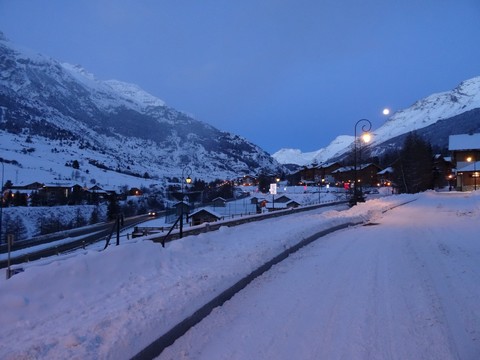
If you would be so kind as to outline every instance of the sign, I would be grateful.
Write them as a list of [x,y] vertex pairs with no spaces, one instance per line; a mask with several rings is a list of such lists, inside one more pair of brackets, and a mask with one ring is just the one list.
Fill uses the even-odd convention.
[[270,185],[270,189],[269,191],[271,195],[276,195],[277,193],[277,184],[275,183],[271,184]]

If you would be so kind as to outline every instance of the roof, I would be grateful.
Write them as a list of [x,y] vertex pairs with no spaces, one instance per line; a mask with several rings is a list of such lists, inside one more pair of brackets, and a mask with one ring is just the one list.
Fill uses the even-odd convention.
[[379,175],[381,175],[389,173],[393,173],[394,171],[392,167],[388,167],[383,170],[377,173]]
[[332,162],[328,163],[323,163],[317,166],[317,168],[322,169],[329,168],[327,167],[335,166],[335,165],[339,166],[339,163],[337,162]]
[[[346,166],[339,168],[331,173],[333,174],[353,171],[355,170],[354,166]],[[378,167],[376,168],[381,169],[379,166],[372,163],[369,163],[365,164],[361,164],[357,165],[357,171],[359,171],[367,168],[371,166]]]
[[201,208],[193,212],[189,215],[191,217],[195,215],[200,213],[205,212],[219,219],[221,219],[221,215],[220,215],[214,211],[208,208]]
[[458,150],[469,150],[480,149],[480,132],[475,134],[471,134],[449,135],[449,150],[453,151]]
[[475,172],[480,170],[480,161],[476,161],[478,162],[472,162],[465,166],[461,168],[458,168],[457,171],[462,172],[466,172],[475,171]]

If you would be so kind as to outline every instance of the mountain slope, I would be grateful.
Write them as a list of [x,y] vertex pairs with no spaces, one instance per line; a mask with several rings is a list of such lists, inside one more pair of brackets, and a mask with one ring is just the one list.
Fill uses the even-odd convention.
[[[372,142],[369,146],[373,154],[380,154],[388,149],[401,146],[405,135],[412,131],[415,131],[434,145],[441,147],[447,147],[448,135],[474,131],[478,131],[480,100],[480,77],[476,77],[465,81],[451,91],[434,94],[418,101],[410,107],[396,112],[381,126],[373,131]],[[321,163],[340,158],[348,151],[354,139],[353,136],[340,136],[325,148],[315,152],[305,153],[295,149],[283,149],[271,155],[283,164],[290,163],[305,165],[315,162]]]
[[[152,177],[177,176],[180,169],[187,165],[191,167],[196,177],[205,179],[228,178],[260,170],[279,171],[281,167],[268,153],[239,136],[219,130],[165,105],[163,101],[141,90],[138,86],[114,80],[100,81],[79,66],[60,63],[50,58],[14,47],[0,32],[0,135],[2,139],[2,156],[9,161],[17,160],[12,142],[23,143],[24,148],[43,148],[43,161],[47,157],[54,163],[75,159],[84,164],[101,163],[104,170],[140,175],[147,173]],[[70,153],[69,157],[57,154]],[[36,156],[35,151],[26,154]]]

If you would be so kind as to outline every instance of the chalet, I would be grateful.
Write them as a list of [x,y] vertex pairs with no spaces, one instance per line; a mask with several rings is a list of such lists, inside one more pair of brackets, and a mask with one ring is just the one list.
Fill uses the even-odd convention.
[[318,166],[318,169],[320,173],[320,178],[322,182],[327,184],[331,183],[335,183],[335,179],[333,175],[332,174],[333,172],[341,167],[342,167],[340,163],[336,162],[331,162],[333,163],[324,163]]
[[52,183],[50,184],[45,184],[41,190],[41,191],[45,193],[46,197],[47,203],[54,204],[66,202],[70,193],[72,188],[72,184],[58,184]]
[[480,162],[480,133],[470,134],[449,135],[449,149],[452,153],[452,157],[451,161],[456,170],[456,189],[460,191],[475,190],[480,185],[478,180],[479,176]]
[[13,185],[9,187],[8,188],[12,190],[30,190],[37,191],[43,188],[45,184],[37,182],[34,182],[29,184],[23,185]]
[[181,202],[177,202],[174,206],[176,209],[176,215],[179,216],[183,213],[184,214],[188,214],[190,211],[190,205],[187,203],[183,201],[179,201]]
[[279,196],[281,197],[275,198],[275,202],[278,203],[288,203],[289,201],[293,201],[290,198],[284,195]]
[[221,197],[218,197],[212,200],[212,206],[215,207],[225,207],[226,205],[226,201],[225,199]]
[[[356,175],[359,182],[364,186],[377,186],[379,181],[378,174],[382,169],[378,166],[372,163],[366,164],[360,164],[356,170],[357,174]],[[355,168],[352,166],[345,166],[347,167],[342,167],[332,172],[336,182],[339,183],[350,183],[354,182],[355,176]]]
[[388,167],[382,170],[377,173],[378,181],[378,186],[391,186],[393,178],[393,173],[394,171],[392,167]]
[[258,179],[255,177],[251,175],[244,175],[243,178],[240,179],[239,183],[244,186],[254,186],[258,184]]
[[129,190],[128,195],[131,196],[141,196],[143,195],[143,191],[141,189],[134,187],[133,187]]
[[289,200],[285,202],[277,202],[276,198],[274,202],[265,202],[265,206],[268,211],[283,210],[283,209],[296,208],[302,205],[293,200]]
[[454,179],[452,162],[451,161],[451,157],[445,157],[440,154],[436,154],[433,161],[434,181],[434,187],[436,188],[453,187],[453,179]]
[[203,223],[215,222],[221,219],[221,216],[211,210],[206,208],[202,208],[193,212],[189,217],[192,226],[199,225]]
[[332,174],[334,171],[342,167],[340,163],[336,162],[330,163],[323,163],[319,165],[305,166],[300,170],[294,174],[288,176],[290,183],[295,184],[299,184],[309,186],[317,186],[320,184],[325,184],[334,183],[335,180]]

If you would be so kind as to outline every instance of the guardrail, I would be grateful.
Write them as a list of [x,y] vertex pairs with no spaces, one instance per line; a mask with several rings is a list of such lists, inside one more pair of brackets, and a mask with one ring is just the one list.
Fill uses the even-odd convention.
[[[325,203],[278,210],[266,213],[247,216],[239,216],[238,218],[230,220],[224,220],[213,222],[207,222],[200,225],[194,226],[183,230],[183,236],[194,235],[217,230],[222,226],[236,226],[250,222],[259,221],[271,218],[312,210],[319,208],[347,204],[349,200],[343,200],[341,201],[337,201]],[[159,232],[169,231],[170,227],[139,227],[134,228],[138,230],[135,236],[149,236],[149,240],[163,243],[179,239],[179,232],[172,232],[166,240],[164,235],[154,236]]]

